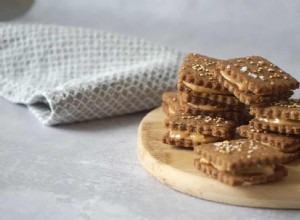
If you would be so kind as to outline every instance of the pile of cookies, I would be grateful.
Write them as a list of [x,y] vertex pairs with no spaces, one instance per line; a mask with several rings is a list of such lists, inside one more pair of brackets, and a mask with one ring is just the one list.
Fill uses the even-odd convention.
[[[278,180],[287,175],[287,170],[282,164],[292,161],[298,158],[300,154],[300,100],[288,99],[293,95],[293,90],[299,88],[299,82],[294,78],[274,64],[259,56],[255,56],[226,60],[219,60],[193,53],[187,55],[179,72],[177,91],[164,93],[162,107],[168,117],[164,122],[168,132],[163,138],[164,143],[180,147],[191,147],[199,155],[199,159],[195,160],[195,166],[209,176],[229,185],[251,185],[274,181]],[[243,137],[248,139],[239,138],[235,134],[236,130]]]

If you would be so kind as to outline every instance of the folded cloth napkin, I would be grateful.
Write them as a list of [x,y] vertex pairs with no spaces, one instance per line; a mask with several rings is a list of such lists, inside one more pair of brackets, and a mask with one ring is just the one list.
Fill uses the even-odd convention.
[[0,95],[13,102],[25,104],[37,117],[43,124],[50,125],[95,119],[135,112],[152,108],[160,104],[162,92],[174,88],[176,84],[176,75],[182,59],[182,54],[174,50],[159,46],[138,38],[119,35],[106,32],[81,28],[67,27],[53,25],[0,23]]

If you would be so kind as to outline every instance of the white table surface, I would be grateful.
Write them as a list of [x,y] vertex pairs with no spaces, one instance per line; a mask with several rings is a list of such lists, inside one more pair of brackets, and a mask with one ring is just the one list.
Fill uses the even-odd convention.
[[[54,127],[45,127],[23,106],[10,103],[0,98],[0,219],[26,219],[30,220],[39,219],[85,219],[257,219],[299,219],[300,212],[295,210],[278,210],[246,208],[220,204],[194,198],[172,190],[156,181],[140,166],[136,153],[137,127],[146,112],[101,120]],[[123,1],[71,0],[67,1],[53,0],[36,0],[32,10],[15,22],[38,22],[85,26],[120,33],[135,35],[184,51],[194,51],[221,58],[242,56],[252,54],[259,54],[268,58],[300,80],[300,12],[300,1],[263,1],[259,0],[247,1],[195,1],[157,1]]]

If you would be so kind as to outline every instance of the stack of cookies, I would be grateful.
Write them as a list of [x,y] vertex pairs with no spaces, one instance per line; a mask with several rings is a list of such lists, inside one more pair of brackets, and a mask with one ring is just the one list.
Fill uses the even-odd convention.
[[[255,56],[225,60],[219,60],[196,54],[189,54],[185,59],[179,72],[178,91],[164,93],[162,106],[164,111],[169,117],[165,121],[165,125],[169,130],[163,139],[164,143],[182,147],[194,147],[194,151],[201,156],[195,162],[195,166],[208,175],[230,185],[251,185],[274,181],[278,180],[287,175],[287,170],[280,164],[289,162],[298,158],[300,154],[300,100],[290,99],[294,89],[299,88],[299,82],[294,78],[274,64],[259,56]],[[237,130],[240,136],[248,138],[231,140],[234,136],[236,125],[247,124],[251,121],[249,125],[240,126]],[[251,117],[248,112],[250,108]]]
[[243,123],[246,115],[246,106],[242,103],[221,83],[217,80],[216,73],[217,63],[223,61],[193,53],[186,56],[179,73],[178,86],[178,94],[181,107],[184,112],[191,115],[203,115],[223,118],[237,122],[238,124]]
[[214,78],[212,71],[216,70],[216,65],[218,60],[197,54],[188,54],[185,59],[179,72],[178,91],[174,92],[167,92],[163,94],[163,101],[162,106],[163,110],[169,117],[165,121],[165,126],[169,130],[163,139],[164,143],[180,147],[193,147],[200,144],[226,140],[234,138],[236,124],[244,120],[246,112],[246,106],[242,103],[220,83]]
[[163,110],[168,117],[165,121],[165,126],[168,130],[167,134],[163,138],[164,143],[179,147],[186,147],[191,148],[200,144],[214,142],[218,141],[231,139],[234,137],[236,124],[232,121],[223,119],[224,118],[201,115],[194,116],[184,112],[180,104],[177,92],[165,92],[163,95],[163,101],[162,106]]

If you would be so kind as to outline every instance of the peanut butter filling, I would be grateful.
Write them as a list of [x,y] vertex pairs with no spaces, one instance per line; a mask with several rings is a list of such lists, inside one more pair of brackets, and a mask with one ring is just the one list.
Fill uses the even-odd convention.
[[245,91],[245,85],[243,83],[239,82],[235,79],[229,75],[224,71],[221,70],[220,73],[226,80],[235,85],[238,86],[239,90]]
[[283,119],[275,118],[270,118],[261,117],[257,118],[257,119],[262,122],[266,122],[272,124],[283,125],[300,126],[300,121],[296,120]]
[[225,91],[221,91],[205,87],[197,85],[196,85],[183,81],[183,84],[187,87],[193,90],[194,91],[204,93],[220,94],[226,95],[229,95],[230,93]]
[[228,109],[224,108],[220,108],[216,106],[208,105],[196,105],[191,103],[187,103],[188,105],[194,108],[205,111],[225,111]]
[[200,161],[200,163],[202,163],[213,166],[216,169],[221,172],[225,172],[223,171],[230,173],[234,175],[238,175],[253,174],[259,174],[270,175],[274,173],[275,165],[256,166],[254,166],[246,168],[238,169],[230,171],[226,171],[225,168],[225,167],[218,165],[214,164],[210,161],[205,158],[201,158]]
[[220,138],[212,136],[200,134],[200,133],[184,131],[175,130],[171,130],[169,133],[169,135],[171,138],[179,140],[182,139],[190,140],[194,142],[207,143],[215,142],[220,140]]
[[176,112],[173,108],[169,107],[168,111],[169,109],[169,112],[170,115],[175,115],[176,113]]

